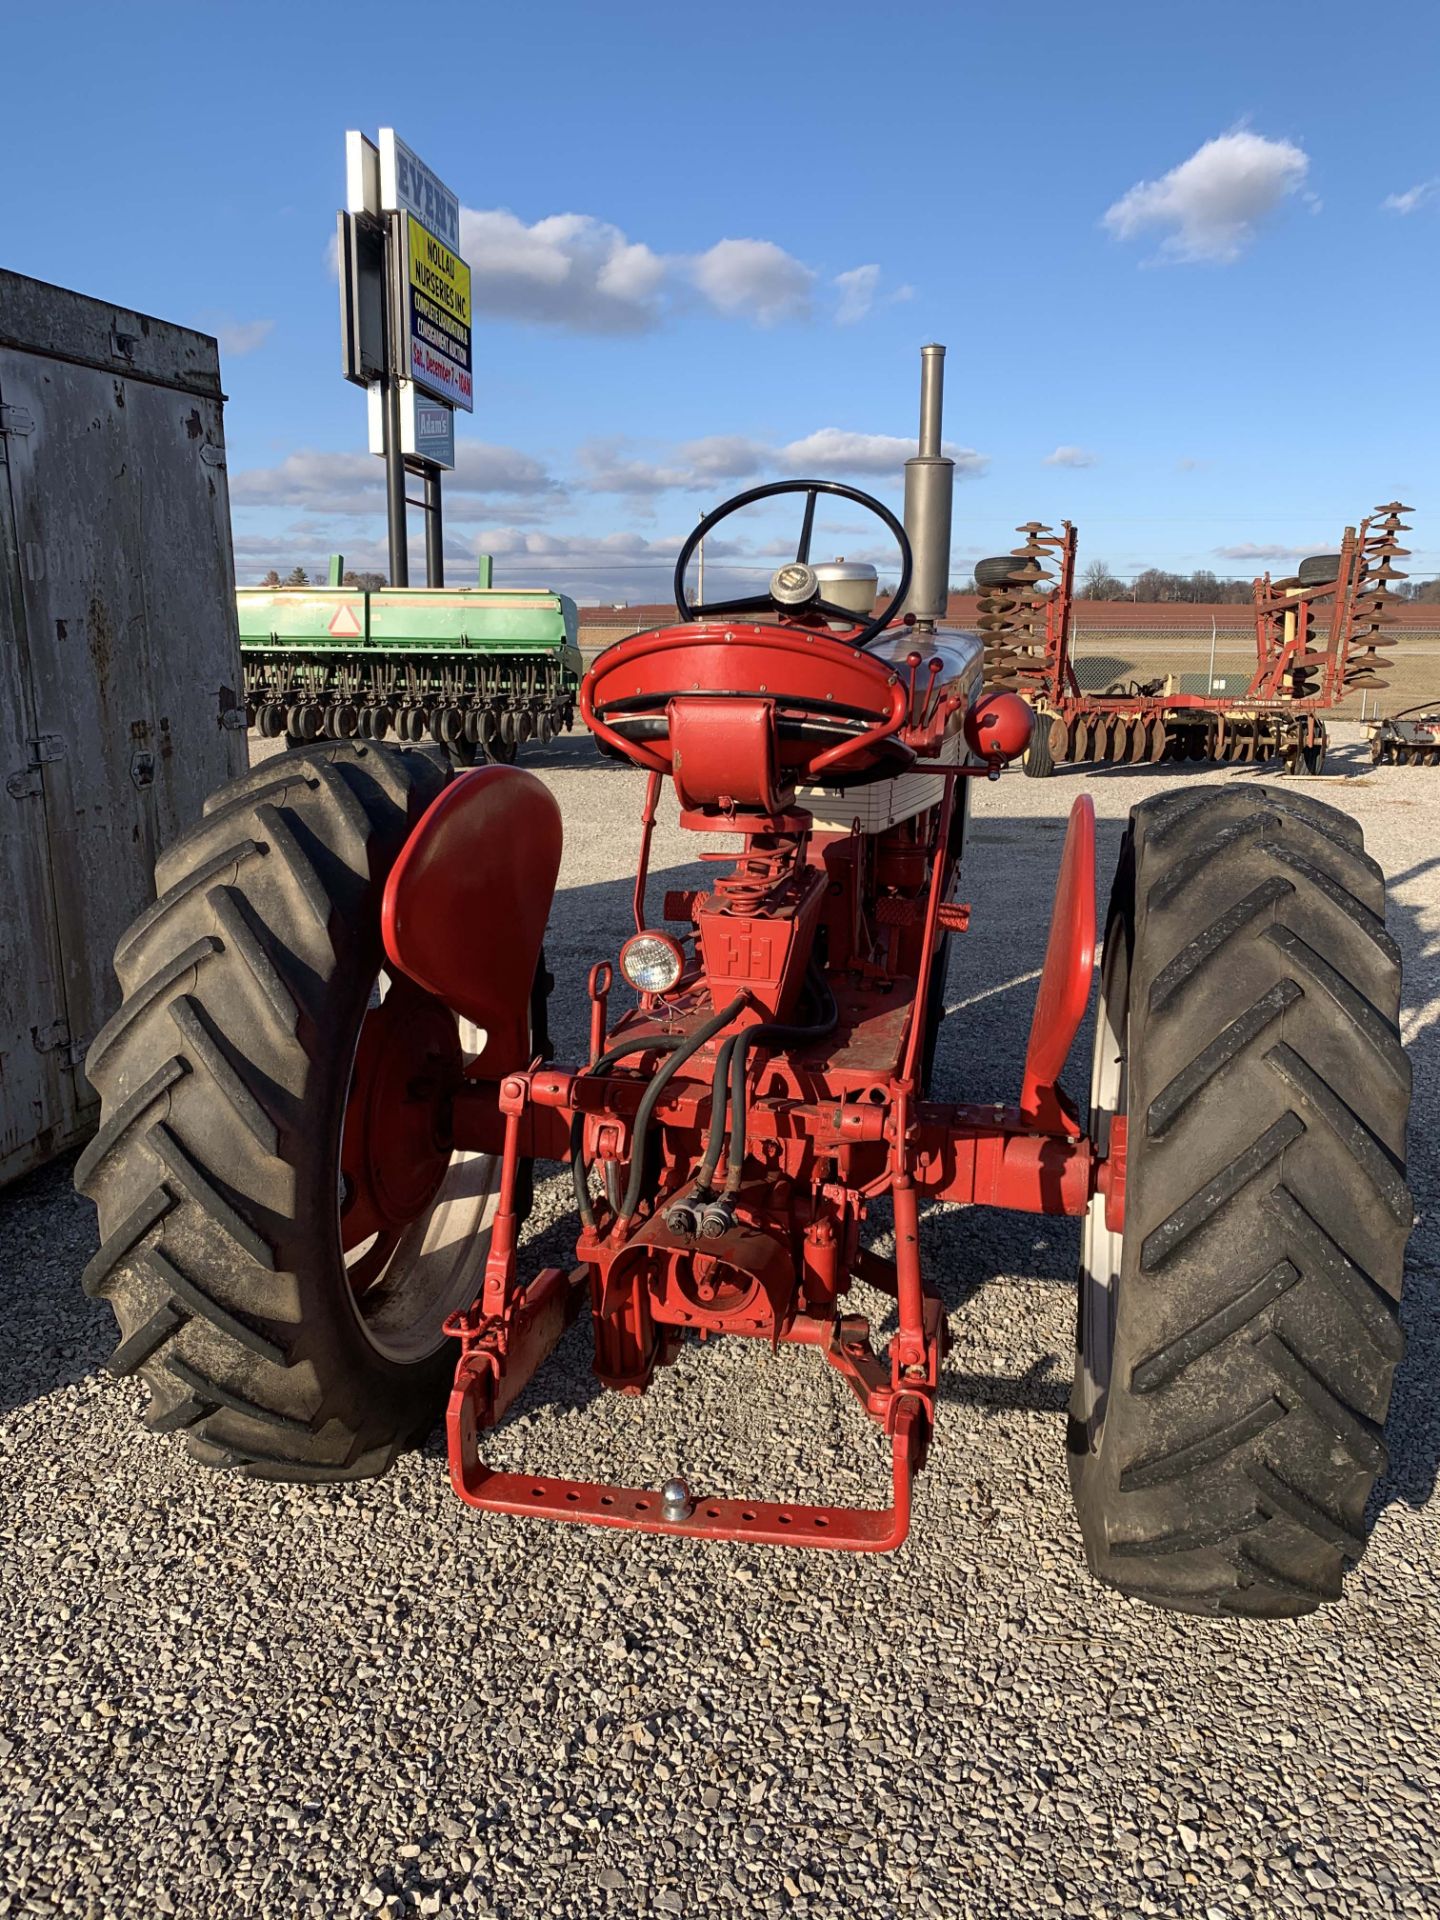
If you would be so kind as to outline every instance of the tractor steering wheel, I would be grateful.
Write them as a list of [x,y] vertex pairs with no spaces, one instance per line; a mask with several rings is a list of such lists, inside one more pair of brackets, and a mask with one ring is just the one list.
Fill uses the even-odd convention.
[[[808,561],[817,499],[821,493],[851,500],[879,518],[893,537],[902,557],[899,583],[885,610],[861,625],[860,632],[842,637],[858,648],[866,647],[894,620],[907,595],[912,575],[912,550],[903,525],[890,510],[872,496],[844,484],[820,480],[794,480],[766,484],[734,496],[700,521],[685,543],[677,560],[674,582],[674,601],[681,621],[688,622],[716,615],[767,612],[786,614],[818,613],[850,625],[860,624],[854,611],[820,598],[819,583]],[[694,605],[685,597],[685,575],[690,561],[701,541],[724,519],[760,500],[791,493],[806,495],[806,506],[795,561],[781,566],[773,576],[767,593]]]

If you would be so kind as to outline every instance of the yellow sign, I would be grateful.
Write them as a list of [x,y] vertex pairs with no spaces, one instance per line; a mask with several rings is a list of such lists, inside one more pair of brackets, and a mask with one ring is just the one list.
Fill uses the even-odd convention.
[[410,377],[422,388],[465,409],[473,409],[471,338],[471,276],[468,264],[410,214],[406,214],[409,293]]
[[409,233],[409,267],[411,287],[440,307],[456,322],[468,330],[471,320],[471,278],[469,266],[411,216],[407,216]]

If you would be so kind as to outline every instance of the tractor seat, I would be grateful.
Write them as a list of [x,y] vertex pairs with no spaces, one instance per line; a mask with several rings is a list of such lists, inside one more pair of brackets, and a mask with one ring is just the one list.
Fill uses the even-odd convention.
[[913,764],[914,754],[895,734],[865,740],[896,719],[904,692],[892,663],[858,650],[822,627],[717,620],[645,631],[609,647],[594,661],[581,687],[581,713],[604,753],[671,774],[692,804],[704,806],[709,792],[741,806],[761,805],[821,772],[828,787],[888,779]]

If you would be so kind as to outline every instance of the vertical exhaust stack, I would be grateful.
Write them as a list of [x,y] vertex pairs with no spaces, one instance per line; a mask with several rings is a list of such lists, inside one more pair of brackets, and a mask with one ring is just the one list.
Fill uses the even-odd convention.
[[917,627],[930,631],[945,613],[948,601],[954,462],[942,455],[943,386],[945,346],[931,343],[921,349],[921,399],[918,455],[905,464],[904,524],[913,552],[912,584],[902,611],[913,616]]

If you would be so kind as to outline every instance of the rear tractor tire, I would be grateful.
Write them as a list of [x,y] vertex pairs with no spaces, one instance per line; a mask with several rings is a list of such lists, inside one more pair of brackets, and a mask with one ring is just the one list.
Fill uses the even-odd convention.
[[1132,810],[1107,923],[1091,1102],[1091,1139],[1108,1154],[1119,1116],[1127,1116],[1128,1172],[1121,1224],[1097,1194],[1083,1223],[1076,1375],[1068,1436],[1072,1485],[1088,1562],[1098,1579],[1165,1608],[1222,1616],[1300,1615],[1340,1596],[1342,1570],[1364,1551],[1366,1500],[1387,1463],[1382,1432],[1403,1340],[1398,1318],[1404,1250],[1413,1215],[1403,1167],[1411,1072],[1398,1037],[1399,953],[1384,925],[1384,880],[1348,817],[1288,790],[1166,794]]
[[156,1431],[179,1431],[199,1461],[261,1479],[327,1481],[377,1474],[433,1424],[453,1365],[442,1320],[475,1297],[494,1204],[495,1164],[489,1155],[451,1153],[439,1093],[463,1067],[467,1031],[433,998],[385,972],[379,910],[386,877],[416,820],[448,780],[442,752],[335,742],[266,762],[212,796],[201,822],[157,864],[158,897],[124,936],[114,957],[124,1002],[93,1043],[86,1067],[101,1096],[101,1128],[77,1164],[76,1185],[98,1203],[102,1246],[85,1273],[86,1291],[111,1303],[121,1330],[111,1369],[144,1377],[152,1395],[145,1420]]
[[1044,708],[1034,708],[1032,712],[1032,733],[1022,759],[1024,773],[1030,778],[1046,778],[1054,774],[1055,762],[1050,735],[1056,716]]

